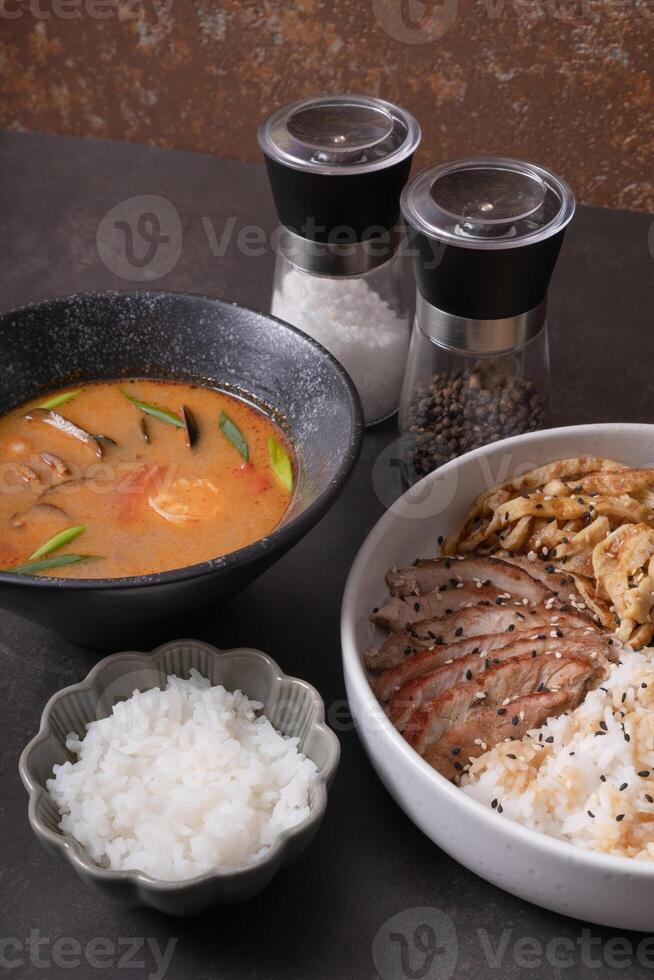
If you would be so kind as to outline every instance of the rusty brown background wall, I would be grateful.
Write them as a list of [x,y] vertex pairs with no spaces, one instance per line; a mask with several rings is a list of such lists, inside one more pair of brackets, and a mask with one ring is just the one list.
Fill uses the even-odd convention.
[[403,103],[419,117],[425,134],[418,164],[479,152],[515,155],[551,166],[567,178],[582,201],[636,209],[654,209],[652,80],[654,51],[654,0],[405,0],[56,0],[0,0],[0,56],[4,92],[0,109],[1,126],[153,143],[248,160],[259,158],[255,135],[258,120],[276,105],[302,95],[326,91],[366,91]]

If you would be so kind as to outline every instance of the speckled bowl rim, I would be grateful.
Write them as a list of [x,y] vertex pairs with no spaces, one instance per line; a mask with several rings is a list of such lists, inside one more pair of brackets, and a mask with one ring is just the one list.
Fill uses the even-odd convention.
[[[178,892],[212,880],[229,880],[276,862],[292,841],[303,834],[313,824],[321,821],[327,807],[328,787],[336,771],[340,758],[340,744],[336,735],[325,723],[324,702],[316,688],[304,680],[285,674],[274,659],[262,651],[247,647],[224,650],[199,640],[182,639],[162,644],[149,653],[125,651],[107,656],[96,664],[82,681],[59,690],[48,701],[42,713],[39,730],[22,751],[18,766],[21,779],[29,796],[28,817],[32,829],[45,845],[53,845],[77,872],[105,882],[129,883],[162,893]],[[75,692],[90,691],[106,667],[128,659],[132,665],[136,658],[145,668],[160,668],[166,651],[185,645],[203,650],[211,657],[223,659],[250,657],[271,673],[274,680],[305,691],[314,703],[315,719],[308,731],[319,731],[330,748],[329,755],[321,772],[317,773],[315,785],[316,797],[309,815],[297,825],[281,833],[268,852],[253,861],[227,869],[219,869],[179,881],[159,880],[139,871],[115,871],[100,867],[88,857],[83,846],[70,835],[61,831],[52,832],[36,814],[37,803],[43,797],[49,796],[47,789],[32,775],[30,762],[33,751],[53,734],[50,727],[51,716],[55,705],[65,696]]]
[[[375,695],[363,662],[363,653],[357,641],[355,620],[359,579],[377,541],[382,539],[390,525],[402,517],[410,507],[411,495],[442,478],[443,474],[462,464],[499,450],[508,451],[511,446],[550,439],[565,433],[579,436],[581,442],[587,436],[609,433],[640,432],[654,443],[654,423],[597,423],[553,428],[507,438],[469,452],[446,464],[424,477],[394,502],[373,527],[357,552],[346,582],[341,610],[341,634],[342,658],[364,707],[378,722],[378,736],[381,741],[390,741],[401,753],[408,771],[412,771],[417,779],[433,788],[435,803],[444,804],[451,800],[477,820],[480,831],[492,828],[497,817],[491,808],[461,790],[428,764],[409,744],[388,719]],[[522,842],[540,855],[567,858],[574,864],[639,878],[654,879],[654,862],[591,850],[568,841],[557,838],[513,820],[506,820],[506,834]]]
[[[204,576],[214,571],[244,565],[261,557],[268,552],[274,552],[289,539],[293,542],[304,536],[330,507],[347,481],[360,453],[364,429],[363,411],[357,390],[347,371],[329,351],[305,332],[278,317],[239,303],[204,294],[169,290],[96,290],[65,295],[22,306],[0,314],[0,338],[4,322],[11,317],[61,303],[85,301],[94,298],[104,299],[138,297],[144,300],[172,298],[177,299],[203,300],[224,309],[235,308],[276,323],[297,336],[320,357],[329,363],[344,385],[352,428],[350,443],[341,449],[342,459],[330,482],[320,492],[315,500],[289,521],[282,520],[270,534],[238,550],[201,562],[166,571],[137,576],[127,576],[111,578],[47,578],[37,575],[18,575],[0,570],[0,583],[18,586],[61,589],[90,590],[132,589],[172,583]],[[247,386],[241,390],[247,394]]]

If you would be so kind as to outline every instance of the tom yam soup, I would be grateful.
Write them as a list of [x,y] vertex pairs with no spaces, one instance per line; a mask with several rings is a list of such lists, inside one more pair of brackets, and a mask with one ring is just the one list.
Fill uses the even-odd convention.
[[262,411],[231,395],[200,386],[175,382],[133,380],[94,383],[16,407],[0,419],[0,568],[18,573],[83,578],[111,578],[159,572],[191,565],[232,552],[268,535],[282,520],[291,500],[294,479],[291,449],[279,428]]

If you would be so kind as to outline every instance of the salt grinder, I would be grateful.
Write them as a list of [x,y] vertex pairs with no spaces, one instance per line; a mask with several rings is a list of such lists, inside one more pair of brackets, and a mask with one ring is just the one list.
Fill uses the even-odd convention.
[[417,286],[416,313],[402,394],[400,416],[408,483],[468,450],[505,437],[541,428],[546,424],[550,390],[549,356],[546,317],[548,288],[566,229],[576,207],[572,191],[562,179],[542,167],[505,158],[479,158],[441,164],[418,174],[403,191],[401,206],[407,224]]
[[381,420],[397,411],[410,335],[414,300],[413,275],[401,247],[399,198],[410,172],[412,158],[421,137],[417,121],[406,111],[386,101],[368,96],[344,95],[305,99],[277,109],[261,124],[258,134],[281,226],[276,245],[276,262],[271,312],[314,337],[345,365],[360,393],[367,425]]

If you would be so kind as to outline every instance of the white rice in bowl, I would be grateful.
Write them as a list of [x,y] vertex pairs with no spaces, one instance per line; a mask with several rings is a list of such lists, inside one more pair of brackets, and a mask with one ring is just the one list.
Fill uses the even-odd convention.
[[463,791],[506,817],[547,834],[599,852],[654,861],[654,649],[647,649],[638,653],[622,650],[620,662],[611,666],[608,678],[596,689],[588,693],[583,703],[574,711],[549,721],[520,740],[504,742],[474,761],[462,784]]
[[235,868],[249,863],[268,851],[282,832],[299,824],[309,813],[309,791],[317,769],[298,749],[298,739],[281,736],[264,716],[256,715],[261,706],[238,691],[231,693],[192,670],[189,681],[169,675],[165,689],[153,689],[116,704],[110,717],[88,724],[85,737],[69,734],[66,745],[78,760],[54,767],[54,778],[48,781],[48,789],[62,816],[59,828],[75,838],[98,865],[115,870],[139,870],[159,880],[184,880],[213,870]]

